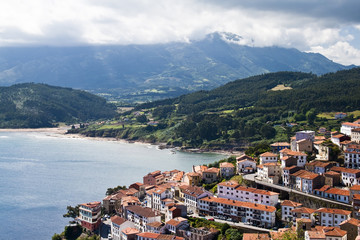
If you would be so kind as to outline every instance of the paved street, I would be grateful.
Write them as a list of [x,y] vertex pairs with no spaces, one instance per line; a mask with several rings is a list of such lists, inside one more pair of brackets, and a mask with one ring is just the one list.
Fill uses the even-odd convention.
[[100,227],[100,234],[101,240],[107,240],[108,238],[108,234],[109,234],[111,230],[111,225],[110,227],[111,221],[110,223],[110,219],[109,217],[106,221],[102,222],[101,226]]

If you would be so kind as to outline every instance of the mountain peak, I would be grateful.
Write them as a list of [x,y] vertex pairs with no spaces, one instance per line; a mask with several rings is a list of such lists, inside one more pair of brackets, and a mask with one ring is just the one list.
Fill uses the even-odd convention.
[[223,41],[229,43],[233,43],[241,45],[244,45],[245,43],[245,39],[241,36],[237,34],[229,32],[212,32],[214,33],[207,34],[205,39],[210,40],[212,41],[217,40]]

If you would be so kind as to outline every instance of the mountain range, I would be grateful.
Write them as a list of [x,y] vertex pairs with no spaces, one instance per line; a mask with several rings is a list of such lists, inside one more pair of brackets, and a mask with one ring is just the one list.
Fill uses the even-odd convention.
[[101,94],[109,99],[118,98],[125,100],[136,100],[143,101],[171,97],[198,90],[208,90],[234,80],[264,73],[283,71],[293,71],[310,72],[318,75],[351,68],[354,66],[345,66],[334,62],[319,54],[302,52],[298,50],[278,47],[254,47],[241,45],[241,37],[233,34],[216,32],[208,35],[203,39],[186,42],[177,42],[162,44],[140,45],[108,46],[46,47],[6,47],[0,48],[0,85],[7,86],[18,83],[30,82],[82,89]]

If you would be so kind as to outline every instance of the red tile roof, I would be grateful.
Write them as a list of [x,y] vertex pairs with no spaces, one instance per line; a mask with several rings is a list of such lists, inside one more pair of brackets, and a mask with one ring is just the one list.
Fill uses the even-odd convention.
[[330,189],[326,191],[326,193],[331,194],[346,196],[350,196],[350,192],[349,190],[345,190],[336,188],[330,188]]
[[345,224],[349,224],[357,226],[360,224],[360,220],[353,218],[349,218],[351,219],[344,220],[344,221],[340,223],[340,226]]
[[234,168],[234,165],[231,163],[227,162],[223,162],[221,163],[220,164],[220,168]]
[[122,224],[126,221],[125,219],[119,216],[115,215],[116,216],[113,216],[110,218],[112,223],[114,223],[120,226]]
[[266,152],[262,154],[261,153],[260,157],[277,157],[277,154],[275,154],[271,152]]
[[275,147],[281,146],[290,147],[290,144],[286,142],[277,142],[269,145]]
[[353,185],[350,189],[350,190],[355,191],[360,191],[360,185]]
[[244,233],[243,236],[243,240],[270,240],[270,238],[269,234],[265,233]]
[[315,212],[317,210],[313,209],[304,207],[299,207],[301,208],[296,208],[290,211],[293,212],[298,213],[302,213],[311,214]]
[[316,211],[316,212],[327,213],[336,214],[347,215],[351,214],[351,211],[344,210],[340,209],[326,208],[321,208],[317,210]]
[[122,234],[123,233],[127,235],[131,235],[140,233],[140,231],[135,228],[127,227],[129,228],[124,228],[126,229],[122,230]]
[[281,206],[287,206],[294,207],[294,208],[302,206],[302,204],[300,203],[288,200],[284,200],[281,204]]
[[147,207],[143,207],[136,205],[131,205],[126,208],[126,210],[130,211],[140,216],[145,217],[153,217],[161,215],[155,212],[151,210],[153,209]]
[[360,174],[360,170],[358,169],[353,169],[341,167],[335,166],[330,169],[331,171],[342,172],[350,173],[355,174]]

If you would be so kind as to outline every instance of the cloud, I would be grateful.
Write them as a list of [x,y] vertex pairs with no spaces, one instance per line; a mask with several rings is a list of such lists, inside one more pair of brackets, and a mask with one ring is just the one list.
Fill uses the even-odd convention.
[[[256,46],[271,46],[275,45],[309,51],[321,50],[323,54],[331,54],[330,48],[334,46],[333,51],[346,51],[345,47],[335,47],[337,43],[349,43],[349,46],[358,46],[354,42],[359,42],[354,31],[360,32],[360,15],[358,11],[360,7],[360,0],[305,0],[301,1],[289,0],[226,0],[222,1],[212,0],[184,0],[180,1],[164,0],[151,1],[147,0],[75,0],[35,0],[29,1],[13,0],[0,2],[0,45],[70,45],[93,44],[143,44],[164,43],[174,41],[188,41],[192,39],[199,39],[214,31],[223,31],[232,32],[242,36],[244,44],[250,44]],[[350,61],[344,57],[352,55],[339,52],[337,60],[342,63]],[[353,33],[347,33],[341,29],[350,27],[354,29]]]

